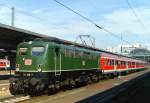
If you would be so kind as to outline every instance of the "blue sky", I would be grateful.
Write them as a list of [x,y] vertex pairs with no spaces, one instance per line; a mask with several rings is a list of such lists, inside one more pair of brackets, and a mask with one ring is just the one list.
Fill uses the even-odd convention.
[[[123,42],[112,36],[108,33],[98,29],[92,24],[83,19],[77,15],[73,13],[62,7],[58,4],[52,0],[0,0],[0,23],[2,23],[10,25],[11,20],[10,16],[11,12],[9,7],[15,7],[16,11],[15,20],[15,26],[21,28],[47,35],[54,36],[63,39],[74,41],[79,34],[83,35],[86,34],[91,35],[96,38],[96,47],[101,48],[115,47]],[[150,26],[150,2],[147,0],[128,0],[134,9],[136,13],[140,19],[144,24],[146,28],[147,32],[146,32],[133,14],[131,10],[127,4],[126,0],[57,0],[67,5],[76,11],[91,19],[98,24],[115,33],[119,36],[121,36],[128,41],[133,44],[140,43],[144,45],[150,45],[150,41],[149,40],[150,36],[149,32],[150,32],[149,28]]]

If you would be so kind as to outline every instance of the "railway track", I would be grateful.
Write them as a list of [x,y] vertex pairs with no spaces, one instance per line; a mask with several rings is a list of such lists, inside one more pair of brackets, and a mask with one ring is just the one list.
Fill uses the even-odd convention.
[[90,97],[88,97],[82,100],[75,102],[78,103],[129,103],[129,96],[125,99],[128,99],[128,102],[124,102],[120,101],[118,102],[114,102],[114,100],[112,100],[118,96],[120,97],[117,98],[118,100],[122,97],[118,95],[120,95],[120,94],[125,92],[126,91],[130,89],[128,88],[132,88],[133,89],[127,92],[129,93],[126,93],[126,96],[122,96],[125,98],[130,92],[130,96],[132,96],[134,98],[133,94],[134,96],[136,92],[140,87],[138,86],[140,85],[137,86],[138,83],[139,85],[139,81],[143,81],[141,82],[140,83],[144,83],[143,80],[144,79],[148,77],[149,75],[150,77],[150,72],[147,73],[142,75],[140,75],[140,76],[133,79],[122,84],[115,87],[111,88],[108,90],[101,93],[96,94]]

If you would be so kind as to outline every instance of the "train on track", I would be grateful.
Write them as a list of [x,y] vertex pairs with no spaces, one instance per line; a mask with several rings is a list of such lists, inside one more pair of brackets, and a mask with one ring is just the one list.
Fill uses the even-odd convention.
[[15,77],[11,78],[10,81],[10,92],[13,94],[20,94],[18,93],[27,94],[39,94],[47,90],[50,92],[54,92],[61,89],[66,89],[74,87],[77,85],[84,84],[89,84],[93,82],[95,82],[99,80],[104,76],[106,75],[110,75],[114,76],[119,74],[120,73],[127,73],[133,71],[141,70],[145,68],[149,65],[145,61],[117,54],[94,48],[77,44],[72,43],[58,42],[43,40],[36,40],[34,41],[24,42],[19,44],[17,48],[16,61],[16,70]]
[[10,68],[10,60],[6,59],[2,58],[4,59],[0,59],[0,72],[1,70],[5,70],[9,68]]

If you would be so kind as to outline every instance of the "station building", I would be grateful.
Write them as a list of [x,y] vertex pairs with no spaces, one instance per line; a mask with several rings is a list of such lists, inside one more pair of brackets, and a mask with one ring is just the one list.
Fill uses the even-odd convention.
[[149,63],[150,63],[150,51],[146,49],[142,48],[135,48],[137,49],[133,49],[129,54],[129,56],[135,57],[138,58],[145,60]]

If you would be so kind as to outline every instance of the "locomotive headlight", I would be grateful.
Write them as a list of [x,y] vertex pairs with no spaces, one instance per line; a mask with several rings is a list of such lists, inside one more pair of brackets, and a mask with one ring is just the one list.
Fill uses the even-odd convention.
[[16,70],[18,73],[20,65],[18,64],[16,64]]
[[17,73],[19,70],[19,68],[16,68]]
[[39,73],[40,71],[41,73],[42,69],[41,66],[43,65],[39,64],[37,69]]
[[38,72],[41,72],[43,70],[40,68],[38,68]]

